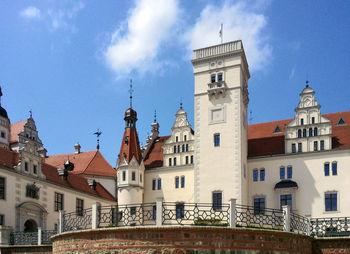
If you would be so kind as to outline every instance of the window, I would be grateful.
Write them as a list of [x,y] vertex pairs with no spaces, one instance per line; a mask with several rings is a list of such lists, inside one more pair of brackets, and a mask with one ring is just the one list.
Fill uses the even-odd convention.
[[218,82],[222,82],[223,80],[223,75],[224,74],[220,73],[218,75]]
[[177,175],[175,178],[175,188],[179,188],[179,178]]
[[304,119],[302,117],[301,121],[301,125],[304,125]]
[[178,145],[177,150],[178,154],[179,153],[181,152],[180,147],[180,145]]
[[176,157],[174,159],[174,166],[176,166],[177,162]]
[[260,181],[264,181],[265,179],[265,169],[261,169],[260,172]]
[[212,205],[214,210],[221,210],[222,208],[222,192],[213,192],[212,197]]
[[122,180],[125,181],[126,179],[126,172],[124,170],[122,173]]
[[296,153],[296,144],[294,142],[292,145],[292,153]]
[[34,184],[27,184],[26,187],[26,197],[32,198],[35,199],[39,199],[39,188]]
[[5,138],[5,132],[2,131],[1,134],[1,138]]
[[314,151],[318,151],[318,141],[314,141]]
[[216,147],[220,146],[220,134],[214,134],[214,146]]
[[256,182],[258,181],[258,171],[259,170],[255,169],[253,171],[253,181]]
[[315,122],[315,117],[312,117],[312,124],[316,123]]
[[54,207],[55,211],[59,211],[64,209],[64,195],[60,193],[55,192],[55,194]]
[[193,156],[192,154],[190,158],[191,164],[193,164],[194,163]]
[[302,152],[302,143],[298,143],[298,152]]
[[132,181],[135,181],[136,179],[136,172],[134,170],[132,173]]
[[140,181],[142,184],[142,172],[140,175]]
[[84,200],[77,198],[76,201],[76,212],[78,216],[83,216],[84,204]]
[[182,147],[182,152],[185,152],[185,144],[183,144]]
[[323,151],[324,149],[324,140],[321,140],[320,143],[320,150]]
[[130,215],[135,215],[136,213],[136,207],[130,207]]
[[4,226],[5,224],[5,219],[3,214],[0,214],[0,226]]
[[342,118],[344,117],[340,117],[339,121],[338,121],[337,125],[346,125],[346,123],[344,119]]
[[36,174],[37,174],[37,166],[35,165],[33,165],[33,173]]
[[301,130],[300,128],[298,131],[298,138],[301,138],[302,137]]
[[152,182],[152,190],[156,190],[156,179],[153,179]]
[[292,166],[288,166],[287,169],[287,178],[290,179],[292,178]]
[[265,213],[264,208],[265,210],[265,198],[254,198],[254,215],[264,215]]
[[181,176],[181,188],[184,188],[185,186],[185,176]]
[[282,210],[282,206],[289,205],[292,210],[292,195],[290,194],[286,194],[288,195],[281,195],[280,198],[280,202],[281,208]]
[[312,137],[313,135],[313,129],[311,128],[309,128],[309,136]]
[[161,191],[161,179],[159,177],[158,182],[158,187],[157,185],[159,191],[160,189]]
[[25,162],[25,171],[28,172],[29,167],[27,162]]
[[337,175],[337,162],[332,162],[332,175]]
[[184,135],[184,141],[187,141],[187,135]]
[[211,75],[211,83],[215,83],[216,79],[215,74]]
[[0,178],[0,199],[5,199],[5,178],[1,177]]
[[178,142],[178,136],[176,136],[176,142]]
[[184,204],[182,203],[177,203],[176,206],[176,219],[179,219],[184,218]]
[[325,211],[337,211],[337,193],[326,193],[325,196]]
[[185,158],[185,164],[187,165],[189,161],[188,159],[189,159],[187,155]]
[[176,146],[173,147],[173,152],[176,153]]
[[190,151],[189,150],[189,146],[190,145],[186,144],[186,152]]
[[153,208],[153,220],[156,220],[156,205],[154,205]]
[[169,158],[169,166],[172,166],[172,158]]
[[330,165],[328,162],[324,164],[324,172],[325,176],[329,176],[330,174]]
[[308,136],[306,134],[306,129],[303,129],[303,137],[304,137]]
[[285,167],[280,167],[280,179],[283,179],[281,180],[285,179]]
[[318,130],[316,126],[314,129],[314,136],[318,136]]

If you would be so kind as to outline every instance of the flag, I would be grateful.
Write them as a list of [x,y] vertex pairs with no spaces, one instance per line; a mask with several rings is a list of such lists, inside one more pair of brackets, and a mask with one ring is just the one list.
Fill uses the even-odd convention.
[[223,43],[223,24],[221,24],[219,31],[219,36],[221,39],[221,43]]

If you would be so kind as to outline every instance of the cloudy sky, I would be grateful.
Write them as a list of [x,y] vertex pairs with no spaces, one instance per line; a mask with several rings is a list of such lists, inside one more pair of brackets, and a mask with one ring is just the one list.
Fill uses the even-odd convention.
[[54,0],[40,1],[2,0],[0,4],[0,83],[4,94],[1,103],[7,110],[12,123],[26,119],[31,109],[41,138],[49,154],[72,153],[74,142],[79,141],[84,151],[96,149],[96,138],[91,134],[98,128],[103,132],[101,139],[101,151],[114,167],[124,128],[123,113],[129,105],[129,80],[133,78],[134,94],[133,106],[138,112],[138,128],[140,142],[144,143],[156,109],[162,135],[168,135],[174,120],[174,116],[181,100],[192,124],[193,122],[193,81],[192,66],[190,61],[193,49],[220,43],[218,32],[222,22],[225,42],[239,39],[243,41],[251,73],[249,84],[250,101],[249,105],[250,123],[263,122],[291,118],[306,80],[310,80],[310,86],[315,89],[322,113],[326,113],[349,110],[350,82],[350,17],[350,1],[310,0],[306,1],[264,0],[219,1],[199,0],[188,1],[184,0],[83,1]]

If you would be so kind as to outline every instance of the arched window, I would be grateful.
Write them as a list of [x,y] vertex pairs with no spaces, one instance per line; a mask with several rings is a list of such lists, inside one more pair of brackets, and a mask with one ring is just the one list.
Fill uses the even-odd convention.
[[309,135],[310,137],[313,136],[313,131],[311,127],[309,130]]
[[314,136],[318,136],[318,130],[316,126],[314,129]]
[[303,137],[304,137],[308,136],[306,134],[306,129],[303,129]]
[[301,138],[302,137],[302,133],[300,128],[298,131],[298,138]]

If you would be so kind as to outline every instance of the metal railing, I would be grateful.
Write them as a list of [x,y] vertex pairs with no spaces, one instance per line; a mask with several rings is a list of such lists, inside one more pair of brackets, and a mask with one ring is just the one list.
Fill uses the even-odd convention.
[[295,233],[309,235],[310,233],[310,222],[308,218],[294,213],[291,213],[290,220],[290,230]]
[[284,220],[283,216],[284,214],[283,210],[264,208],[265,209],[257,208],[252,206],[248,206],[236,205],[235,213],[236,219],[236,226],[240,227],[259,228],[277,230],[283,230]]
[[334,218],[316,218],[310,219],[310,235],[312,236],[323,237],[346,236],[350,236],[350,217],[336,217]]
[[75,212],[65,213],[63,217],[63,226],[62,231],[66,232],[67,231],[71,231],[85,229],[91,228],[92,216],[92,208],[88,208],[81,211]]
[[118,222],[117,226],[126,226],[147,225],[155,225],[156,223],[156,203],[146,203],[144,204],[138,204],[128,205],[118,206]]
[[57,230],[44,230],[38,229],[38,231],[32,232],[22,232],[24,231],[18,232],[11,232],[10,235],[10,245],[50,245],[51,243],[51,237],[56,234],[57,234]]

